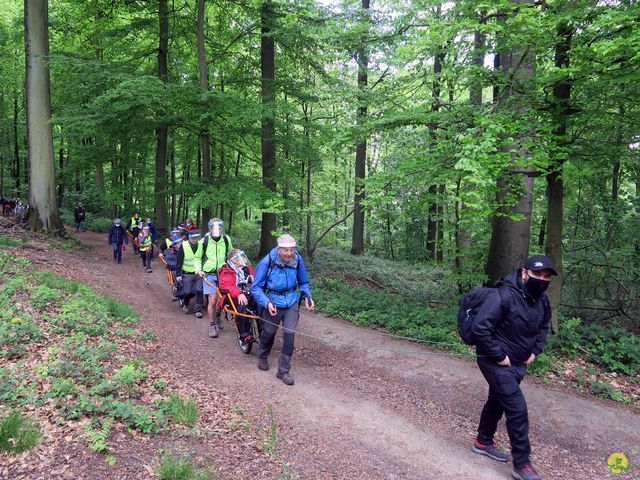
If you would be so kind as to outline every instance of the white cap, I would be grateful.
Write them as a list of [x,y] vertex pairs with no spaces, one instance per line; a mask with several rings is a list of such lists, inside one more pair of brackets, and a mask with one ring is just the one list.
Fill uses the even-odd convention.
[[280,236],[279,236],[277,240],[277,246],[283,248],[289,248],[296,247],[296,242],[294,238],[294,237],[289,234],[284,234]]

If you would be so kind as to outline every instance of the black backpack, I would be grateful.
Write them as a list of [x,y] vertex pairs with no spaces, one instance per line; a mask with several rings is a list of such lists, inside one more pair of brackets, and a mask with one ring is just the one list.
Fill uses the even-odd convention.
[[177,253],[173,251],[172,247],[170,247],[165,250],[164,257],[166,264],[167,262],[167,267],[172,270],[176,270],[178,263]]
[[464,343],[471,346],[476,344],[476,339],[472,331],[473,324],[477,315],[478,311],[484,302],[487,296],[492,290],[497,289],[501,298],[501,304],[503,315],[504,313],[506,304],[505,299],[508,295],[506,288],[500,281],[492,287],[475,287],[464,295],[461,299],[457,317],[457,331]]

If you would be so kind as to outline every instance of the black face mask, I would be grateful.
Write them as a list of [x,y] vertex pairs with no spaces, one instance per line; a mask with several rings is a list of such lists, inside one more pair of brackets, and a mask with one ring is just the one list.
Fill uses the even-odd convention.
[[525,284],[525,288],[528,294],[535,299],[538,299],[547,289],[550,283],[550,281],[540,279],[536,278],[530,276],[527,280]]

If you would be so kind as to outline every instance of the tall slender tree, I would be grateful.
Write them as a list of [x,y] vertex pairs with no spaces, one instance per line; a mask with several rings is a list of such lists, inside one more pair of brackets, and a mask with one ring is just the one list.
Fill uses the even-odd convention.
[[[366,92],[368,81],[368,53],[366,33],[361,36],[359,51],[357,55],[358,73],[358,88],[359,92],[356,119],[360,137],[356,149],[355,163],[354,212],[351,253],[355,255],[363,254],[364,250],[364,236],[365,214],[364,209],[362,204],[365,198],[364,181],[366,174],[367,144],[367,139],[365,135],[361,130],[366,120],[367,113]],[[370,0],[361,0],[362,14],[364,21],[368,23],[369,19]]]
[[[166,192],[167,186],[166,167],[168,140],[168,133],[169,127],[167,122],[162,118],[165,112],[159,112],[159,124],[156,129],[156,135],[157,139],[156,146],[155,169],[155,213],[156,217],[155,222],[159,232],[167,232],[167,211]],[[159,45],[157,59],[158,75],[162,82],[166,84],[168,80],[168,46],[169,28],[167,0],[158,0],[159,14]]]
[[[205,40],[205,0],[197,0],[197,52],[199,72],[199,82],[201,90],[206,93],[209,89],[208,68],[206,59]],[[199,134],[200,148],[202,160],[202,177],[205,183],[209,180],[211,173],[211,155],[210,140],[207,123],[201,126]],[[202,209],[202,223],[207,222],[211,216],[211,210],[208,202]]]
[[[263,113],[261,134],[262,164],[262,182],[267,189],[275,193],[276,189],[275,170],[276,170],[275,141],[274,137],[275,133],[274,109],[275,93],[274,87],[275,75],[275,47],[272,35],[273,15],[273,3],[269,0],[264,0],[261,7],[261,73]],[[275,239],[272,233],[277,227],[275,212],[263,211],[262,216],[260,246],[259,256],[265,256],[275,245]]]
[[29,227],[35,231],[43,230],[57,234],[63,232],[63,226],[58,212],[52,132],[50,123],[51,113],[50,77],[47,61],[49,52],[48,39],[48,0],[25,0],[24,7],[26,65],[26,79],[27,145],[29,169]]

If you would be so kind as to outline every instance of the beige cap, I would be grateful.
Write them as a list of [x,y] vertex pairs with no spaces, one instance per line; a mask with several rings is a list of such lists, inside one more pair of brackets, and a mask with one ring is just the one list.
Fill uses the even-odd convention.
[[289,234],[284,234],[280,236],[279,236],[277,240],[277,246],[281,248],[289,248],[296,247],[296,242],[294,238],[294,237]]

